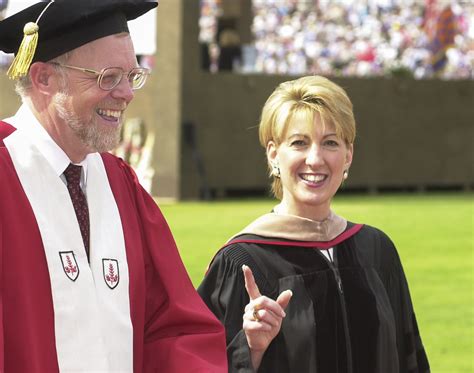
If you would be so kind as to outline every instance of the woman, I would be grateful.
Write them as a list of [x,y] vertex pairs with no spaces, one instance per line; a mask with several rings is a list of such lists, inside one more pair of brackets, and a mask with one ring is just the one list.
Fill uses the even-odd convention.
[[331,201],[343,180],[347,178],[352,159],[355,125],[351,102],[342,88],[322,76],[310,76],[283,83],[270,96],[263,109],[259,130],[261,144],[265,147],[270,171],[273,178],[272,192],[281,201],[271,212],[259,218],[234,237],[216,255],[198,291],[208,306],[226,327],[229,367],[232,372],[402,373],[429,372],[429,365],[421,341],[404,273],[396,250],[390,239],[378,229],[365,225],[351,223],[331,211]]

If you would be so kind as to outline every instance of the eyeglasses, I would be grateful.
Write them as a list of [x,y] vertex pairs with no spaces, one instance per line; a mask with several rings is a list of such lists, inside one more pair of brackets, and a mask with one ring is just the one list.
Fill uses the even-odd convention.
[[51,62],[51,64],[80,71],[97,76],[97,83],[100,88],[107,91],[114,89],[121,81],[123,76],[126,76],[132,90],[137,90],[143,87],[150,72],[148,69],[140,67],[134,68],[128,72],[125,72],[121,67],[110,67],[102,69],[101,72],[90,69],[67,65],[56,62]]

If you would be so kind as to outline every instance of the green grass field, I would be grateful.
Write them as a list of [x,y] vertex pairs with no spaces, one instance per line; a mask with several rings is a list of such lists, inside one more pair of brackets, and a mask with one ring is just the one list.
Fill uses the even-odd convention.
[[[335,211],[349,220],[373,225],[385,231],[395,243],[399,251],[408,279],[422,337],[434,373],[463,373],[473,372],[473,308],[473,194],[441,194],[373,196],[342,196],[335,199],[333,205]],[[231,236],[261,214],[268,212],[276,202],[271,200],[234,200],[214,203],[187,202],[161,206],[175,237],[184,262],[193,282],[197,286],[201,280],[208,263],[218,248]]]

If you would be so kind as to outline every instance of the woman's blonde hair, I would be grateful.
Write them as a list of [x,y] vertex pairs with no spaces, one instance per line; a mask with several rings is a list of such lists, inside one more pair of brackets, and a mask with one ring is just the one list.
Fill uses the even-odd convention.
[[[259,127],[259,137],[261,145],[266,148],[269,142],[273,141],[277,146],[281,144],[288,125],[294,117],[303,118],[311,124],[314,120],[314,116],[319,114],[323,124],[330,123],[334,125],[337,136],[344,140],[347,145],[353,144],[356,132],[353,111],[353,105],[343,88],[328,79],[321,76],[307,76],[298,79],[281,83],[270,96],[263,107]],[[277,177],[273,177],[272,191],[276,198],[282,199],[282,189],[281,180]],[[271,176],[273,170],[272,165],[268,162],[268,166]]]

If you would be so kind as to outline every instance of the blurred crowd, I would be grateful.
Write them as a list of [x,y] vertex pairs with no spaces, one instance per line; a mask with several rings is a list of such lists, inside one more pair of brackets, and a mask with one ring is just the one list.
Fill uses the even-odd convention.
[[[401,74],[412,76],[418,79],[435,76],[447,79],[474,79],[474,1],[469,0],[270,0],[253,0],[253,29],[255,56],[251,68],[244,62],[247,72],[298,75],[312,73],[333,76],[357,76],[362,77]],[[214,42],[216,27],[215,17],[219,17],[219,0],[206,0],[202,2],[201,41]]]
[[[286,74],[292,75],[319,74],[330,76],[356,76],[363,77],[402,74],[421,79],[435,76],[446,79],[474,79],[474,0],[252,0],[253,17],[252,30],[254,41],[252,45],[243,46],[242,61],[238,61],[237,68],[249,73]],[[218,20],[222,15],[222,0],[201,0],[200,34],[199,41],[208,47],[211,71],[218,71],[219,45],[217,38]],[[0,67],[10,63],[12,57],[0,54]],[[8,0],[0,0],[0,19],[3,15]]]

